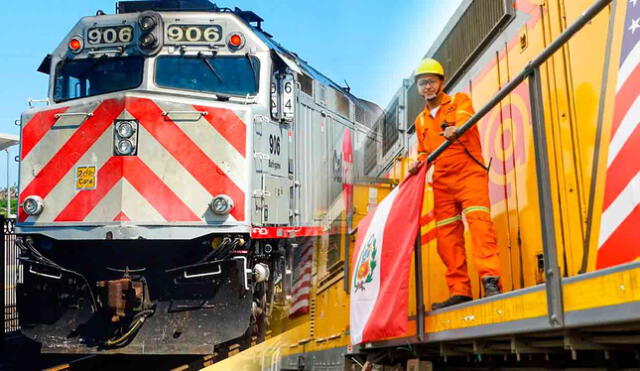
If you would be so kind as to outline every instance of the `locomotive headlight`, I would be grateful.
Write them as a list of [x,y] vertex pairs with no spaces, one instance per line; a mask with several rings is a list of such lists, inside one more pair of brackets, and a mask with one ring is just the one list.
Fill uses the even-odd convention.
[[44,207],[43,199],[41,197],[33,195],[34,196],[28,196],[23,202],[22,207],[25,213],[29,215],[37,215],[41,213]]
[[138,39],[137,46],[141,53],[147,56],[155,55],[159,52],[162,46],[164,28],[162,18],[159,13],[152,11],[143,11],[138,17],[137,23],[141,33]]
[[135,155],[136,153],[138,138],[138,128],[139,124],[136,120],[128,119],[122,120],[114,120],[114,155],[124,156]]
[[151,16],[146,15],[140,18],[139,22],[140,28],[144,31],[148,31],[155,27],[157,24],[156,20]]
[[147,34],[142,35],[140,39],[140,43],[141,47],[146,48],[153,48],[157,45],[158,41],[155,35],[151,33],[147,33]]
[[134,124],[131,122],[125,121],[121,121],[123,122],[119,122],[116,128],[117,133],[120,137],[125,138],[129,138],[133,135],[135,131]]
[[223,194],[221,195],[217,195],[213,200],[210,205],[211,210],[216,214],[221,215],[225,215],[229,213],[234,206],[233,201],[229,196]]
[[119,154],[124,155],[129,155],[133,153],[134,147],[133,143],[129,140],[127,139],[123,139],[118,142],[116,149]]

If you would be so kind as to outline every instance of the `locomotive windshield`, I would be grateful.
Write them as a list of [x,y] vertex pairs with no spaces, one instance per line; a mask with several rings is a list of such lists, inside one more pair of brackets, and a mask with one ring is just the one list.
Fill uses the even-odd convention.
[[58,63],[55,74],[54,99],[57,102],[135,88],[141,84],[143,76],[144,60],[142,56],[125,57],[69,60]]
[[215,94],[244,96],[257,94],[258,89],[259,61],[256,57],[236,56],[205,56],[195,57],[173,56],[162,56],[157,59],[156,70],[156,84],[163,87],[210,92]]

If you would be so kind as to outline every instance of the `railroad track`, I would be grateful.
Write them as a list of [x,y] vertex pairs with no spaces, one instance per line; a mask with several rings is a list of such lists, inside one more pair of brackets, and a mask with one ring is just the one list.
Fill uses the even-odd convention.
[[17,334],[13,335],[4,337],[4,347],[0,364],[0,371],[32,371],[36,370],[57,371],[125,371],[129,370],[172,371],[192,371],[199,370],[216,362],[215,355],[183,355],[179,356],[171,355],[74,355],[41,354],[38,345]]
[[90,355],[81,357],[49,367],[44,369],[44,371],[79,371],[90,370],[94,371],[147,370],[170,371],[196,371],[213,364],[214,355],[198,356],[141,356],[119,355]]

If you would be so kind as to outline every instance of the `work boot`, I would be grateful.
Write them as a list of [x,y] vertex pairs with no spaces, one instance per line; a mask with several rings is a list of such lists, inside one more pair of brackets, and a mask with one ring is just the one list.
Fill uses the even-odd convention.
[[486,276],[482,278],[482,282],[484,287],[484,291],[485,293],[484,297],[488,297],[500,294],[501,290],[499,286],[499,281],[500,277],[498,276]]
[[458,295],[454,295],[442,302],[433,303],[432,306],[432,310],[435,310],[450,306],[459,304],[473,300],[472,299],[472,298],[468,296]]

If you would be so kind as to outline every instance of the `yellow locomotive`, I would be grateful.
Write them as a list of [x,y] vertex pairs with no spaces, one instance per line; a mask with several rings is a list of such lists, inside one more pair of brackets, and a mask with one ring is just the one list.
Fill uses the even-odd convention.
[[[431,312],[425,309],[448,296],[443,266],[437,254],[432,211],[431,191],[427,186],[422,220],[420,249],[416,249],[409,290],[409,329],[404,336],[358,345],[349,344],[349,278],[353,273],[350,258],[359,220],[405,176],[409,165],[417,157],[413,121],[424,106],[412,78],[406,79],[366,139],[363,162],[365,177],[353,180],[353,212],[329,210],[324,212],[325,234],[309,242],[314,250],[310,272],[309,312],[293,318],[286,305],[271,312],[271,339],[220,364],[220,370],[235,364],[259,368],[342,370],[371,363],[426,368],[419,359],[462,365],[507,364],[528,359],[531,365],[552,364],[544,362],[585,362],[590,366],[607,364],[614,356],[625,364],[637,364],[640,339],[640,228],[640,168],[633,155],[640,149],[640,1],[488,0],[464,2],[426,55],[443,61],[448,77],[447,92],[463,91],[472,97],[477,112],[465,126],[478,125],[486,164],[493,159],[489,174],[492,217],[497,228],[505,294]],[[475,299],[480,297],[480,284],[472,262],[469,268]]]

